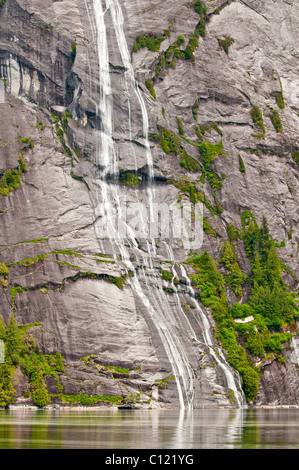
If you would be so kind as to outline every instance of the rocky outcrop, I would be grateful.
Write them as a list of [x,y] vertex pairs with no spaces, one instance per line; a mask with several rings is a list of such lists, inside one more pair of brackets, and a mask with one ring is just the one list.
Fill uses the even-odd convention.
[[[76,1],[7,0],[1,10],[0,71],[5,94],[1,108],[0,177],[9,169],[17,169],[20,151],[28,170],[21,175],[21,185],[7,196],[0,196],[0,260],[10,268],[7,283],[0,286],[2,314],[7,323],[12,308],[20,324],[41,323],[30,330],[36,344],[48,355],[60,351],[65,360],[65,372],[59,377],[66,395],[79,394],[133,397],[145,406],[180,406],[179,388],[187,389],[195,407],[237,406],[237,402],[222,364],[217,361],[219,343],[214,339],[212,315],[206,311],[213,342],[212,350],[205,344],[203,317],[187,288],[188,283],[180,270],[180,263],[188,259],[189,252],[178,239],[172,246],[173,256],[163,241],[156,240],[154,257],[148,256],[148,245],[138,239],[138,252],[127,246],[133,272],[128,272],[128,266],[111,241],[98,238],[104,219],[101,212],[105,189],[100,178],[105,162],[100,158],[105,116],[99,107],[101,80],[98,63],[96,19],[92,0]],[[199,14],[186,2],[175,0],[152,4],[145,0],[122,2],[124,28],[136,80],[147,110],[150,152],[153,157],[154,202],[171,204],[189,199],[170,181],[187,180],[197,185],[215,211],[203,206],[204,214],[213,231],[212,235],[205,232],[198,252],[208,251],[215,260],[219,259],[228,224],[242,230],[240,214],[249,209],[260,224],[266,215],[272,237],[277,244],[280,258],[289,270],[283,272],[286,283],[296,291],[298,287],[298,167],[291,154],[298,148],[298,106],[295,45],[298,22],[293,1],[259,2],[254,0],[227,2],[216,0],[209,5],[204,37],[199,36],[193,62],[178,57],[171,67],[164,66],[156,76],[159,57],[181,34],[189,38],[199,23]],[[146,141],[143,134],[144,117],[137,92],[128,79],[109,7],[105,19],[109,50],[109,67],[113,97],[113,141],[117,163],[105,176],[117,189],[117,195],[128,202],[148,202],[148,182],[151,178]],[[178,117],[181,121],[185,138],[180,141],[190,156],[199,162],[198,148],[191,143],[197,138],[196,124],[214,145],[222,140],[224,153],[213,160],[213,171],[222,187],[215,192],[208,180],[200,182],[200,174],[182,167],[177,155],[164,153],[154,136],[158,133],[157,124],[178,135]],[[298,378],[288,350],[284,348],[285,364],[274,361],[262,368],[257,404],[298,404]],[[150,32],[156,36],[165,34],[159,52],[142,48],[132,53],[136,37]],[[236,243],[236,255],[241,269],[250,277],[251,268],[242,239]],[[250,111],[254,105],[263,110],[265,133],[253,123]],[[171,265],[180,281],[176,286],[161,277],[161,271]],[[282,128],[278,133],[270,120],[274,109],[279,111]],[[18,395],[26,393],[25,380],[17,370]],[[171,362],[177,353],[182,359],[182,378],[175,380],[181,365]],[[56,382],[47,377],[48,391],[58,393]],[[233,39],[226,53],[218,39],[228,38]],[[129,185],[125,174],[133,171],[139,180]],[[152,96],[144,83],[152,79],[156,98]],[[275,96],[284,96],[284,109],[279,108]],[[238,299],[231,290],[227,293],[231,305]],[[239,156],[243,159],[246,171],[240,173]],[[237,374],[227,365],[228,369],[239,385]],[[152,311],[147,308],[144,297],[152,302]],[[165,318],[170,329],[165,340]],[[117,372],[117,368],[128,369],[126,373]],[[160,310],[165,317],[154,317]],[[243,302],[250,294],[245,289]]]

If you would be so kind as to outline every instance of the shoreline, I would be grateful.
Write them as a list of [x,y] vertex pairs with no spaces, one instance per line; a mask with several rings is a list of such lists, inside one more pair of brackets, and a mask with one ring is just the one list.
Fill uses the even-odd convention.
[[[11,410],[29,410],[56,411],[67,411],[71,410],[82,411],[90,410],[94,411],[128,411],[124,410],[119,410],[118,406],[114,406],[82,405],[63,405],[59,404],[48,405],[44,407],[39,407],[34,405],[28,404],[14,404],[7,407],[0,407],[0,411]],[[203,410],[245,410],[272,409],[299,409],[299,404],[289,404],[285,405],[281,404],[282,405],[261,405],[251,406],[253,405],[237,408],[226,407],[208,408],[198,408],[192,409],[192,411]],[[181,411],[181,408],[158,407],[149,407],[137,406],[132,410],[128,410],[129,411],[136,411],[145,410],[150,411],[163,410],[174,411],[176,410]],[[191,411],[190,409],[185,411]]]

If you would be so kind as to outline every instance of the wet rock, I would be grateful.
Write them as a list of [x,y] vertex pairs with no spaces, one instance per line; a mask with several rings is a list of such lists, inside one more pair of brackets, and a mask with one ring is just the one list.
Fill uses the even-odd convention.
[[[25,291],[15,296],[14,309],[18,322],[25,324],[40,322],[32,331],[36,344],[46,353],[61,352],[66,362],[66,372],[60,378],[65,394],[135,395],[140,386],[144,404],[148,400],[168,406],[179,406],[178,385],[194,393],[194,407],[236,406],[222,370],[207,353],[197,312],[185,291],[180,294],[185,309],[178,309],[178,298],[170,292],[162,296],[159,268],[169,261],[170,254],[161,240],[156,245],[156,266],[150,267],[146,243],[138,243],[145,259],[136,259],[136,254],[129,252],[142,292],[153,301],[154,309],[150,312],[133,288],[131,279],[110,240],[100,240],[98,234],[106,220],[100,210],[104,191],[100,176],[104,163],[101,159],[101,134],[105,117],[99,107],[100,81],[96,43],[96,24],[91,2],[23,0],[7,0],[1,11],[0,69],[5,85],[5,99],[1,106],[0,177],[6,169],[17,168],[22,137],[33,139],[34,147],[25,151],[23,157],[28,169],[22,176],[22,185],[6,197],[0,196],[0,259],[10,265],[9,286],[21,286]],[[298,106],[296,64],[298,54],[295,49],[298,20],[295,10],[295,2],[279,0],[275,2],[239,1],[229,3],[218,0],[210,6],[205,39],[200,37],[194,63],[180,59],[155,82],[156,100],[152,99],[144,81],[153,77],[158,61],[158,53],[142,49],[131,56],[138,89],[142,95],[149,117],[149,143],[154,162],[156,202],[171,204],[178,200],[180,192],[166,181],[173,178],[197,181],[200,176],[182,169],[178,156],[165,154],[154,139],[157,123],[177,134],[177,116],[182,120],[186,138],[196,139],[195,126],[217,122],[222,136],[214,129],[208,131],[209,141],[216,143],[222,138],[225,154],[216,158],[212,166],[223,182],[216,197],[223,210],[217,217],[205,209],[205,214],[218,236],[205,236],[198,251],[208,250],[217,260],[226,235],[225,224],[232,224],[241,230],[240,211],[251,210],[259,223],[266,214],[272,236],[278,244],[285,239],[285,246],[278,249],[280,258],[298,278],[297,248],[298,234],[298,169],[290,154],[298,147]],[[146,183],[150,177],[142,129],[142,114],[137,92],[128,79],[120,55],[111,18],[107,11],[107,33],[110,49],[109,63],[113,96],[113,139],[118,166],[109,170],[109,182],[117,185],[117,193],[127,202],[147,202]],[[169,26],[170,36],[161,45],[162,52],[182,34],[189,38],[200,19],[187,1],[172,0],[151,5],[144,0],[122,2],[126,36],[130,54],[136,36],[151,31],[160,36]],[[264,364],[257,404],[298,403],[296,369],[286,354],[286,364]],[[163,329],[152,316],[160,309],[167,311],[171,338],[182,345],[180,352],[190,373],[186,384],[174,381],[159,387],[156,382],[172,375],[175,365],[169,359]],[[107,375],[95,366],[84,365],[80,358],[96,354],[98,364],[130,368],[129,380],[122,374]],[[269,115],[271,107],[277,109],[275,97],[282,89],[286,108],[279,110],[283,129],[278,134],[273,127]],[[259,139],[249,111],[254,104],[264,112],[265,135]],[[141,182],[136,188],[116,182],[117,171],[136,171]],[[2,312],[6,322],[13,306],[10,290],[0,285]],[[242,270],[250,275],[250,266],[241,241],[236,248]],[[174,247],[174,257],[178,262],[186,260],[189,252],[178,239]],[[234,39],[227,54],[220,48],[217,38],[227,36]],[[15,385],[19,396],[26,390],[25,379],[18,370]],[[207,199],[214,201],[213,191],[206,181],[201,187]],[[182,141],[193,158],[199,158],[198,148]],[[62,139],[56,125],[62,127],[66,109],[69,114]],[[239,173],[238,155],[243,158],[247,172]],[[126,273],[127,278],[121,289],[114,283]],[[47,378],[48,389],[56,391],[53,378]],[[296,281],[288,276],[288,284],[297,289]],[[198,103],[196,123],[191,108]],[[237,299],[230,293],[230,304]],[[208,312],[210,325],[215,326]],[[131,107],[128,111],[128,95]]]

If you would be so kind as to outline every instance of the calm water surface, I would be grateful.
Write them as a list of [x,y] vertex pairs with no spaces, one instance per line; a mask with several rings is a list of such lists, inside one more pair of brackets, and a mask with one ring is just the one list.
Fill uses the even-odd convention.
[[0,449],[149,449],[299,449],[299,409],[291,409],[191,410],[95,410],[89,409],[51,410],[12,409],[10,410],[0,410]]

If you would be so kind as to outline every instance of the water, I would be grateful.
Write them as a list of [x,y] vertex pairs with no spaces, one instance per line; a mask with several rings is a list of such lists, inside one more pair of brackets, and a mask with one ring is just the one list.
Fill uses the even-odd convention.
[[277,409],[224,409],[176,410],[104,410],[94,409],[45,410],[23,409],[0,410],[0,449],[126,449],[274,449],[299,449],[299,409],[275,408]]
[[[100,91],[98,98],[98,114],[101,118],[102,125],[98,137],[97,162],[101,170],[97,182],[100,192],[96,212],[101,222],[100,229],[96,225],[95,229],[101,251],[107,253],[107,242],[103,241],[102,227],[105,227],[105,234],[108,239],[109,253],[113,254],[115,261],[121,259],[122,266],[127,273],[132,272],[135,276],[127,278],[135,295],[145,307],[144,314],[149,316],[155,325],[177,385],[180,408],[192,409],[194,399],[194,380],[195,374],[189,359],[190,344],[181,338],[176,332],[185,330],[186,318],[177,295],[178,304],[176,308],[171,304],[162,287],[159,273],[154,267],[156,252],[155,240],[151,238],[146,240],[147,250],[140,251],[134,231],[128,226],[126,240],[119,233],[113,214],[123,214],[123,210],[118,181],[118,158],[114,135],[114,122],[117,118],[113,112],[113,102],[116,98],[113,94],[110,70],[111,38],[108,29],[114,30],[116,40],[112,44],[118,49],[124,70],[123,77],[128,112],[129,126],[128,138],[132,143],[132,131],[131,120],[134,106],[139,108],[141,118],[140,127],[148,170],[148,184],[142,195],[137,189],[134,194],[138,201],[140,196],[153,214],[152,205],[155,197],[154,168],[148,137],[148,119],[146,107],[138,85],[135,80],[129,52],[123,27],[124,20],[118,0],[93,0],[98,55]],[[238,406],[244,405],[244,398],[237,388],[232,374],[223,356],[221,360],[217,359],[227,378],[227,387],[234,391]],[[131,260],[131,254],[137,261],[134,266]],[[212,344],[210,340],[207,344],[212,352]],[[203,336],[205,341],[207,329],[203,326],[206,331]]]

